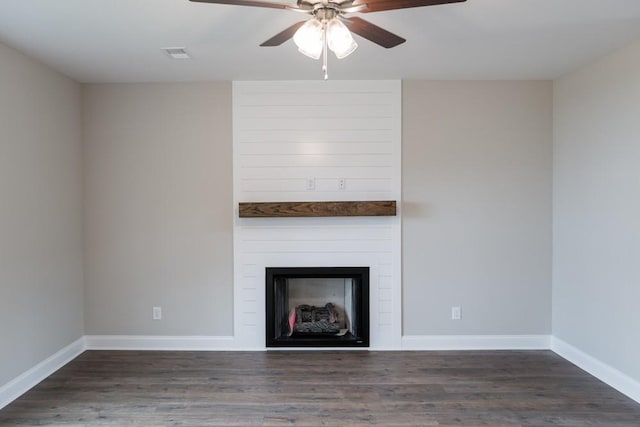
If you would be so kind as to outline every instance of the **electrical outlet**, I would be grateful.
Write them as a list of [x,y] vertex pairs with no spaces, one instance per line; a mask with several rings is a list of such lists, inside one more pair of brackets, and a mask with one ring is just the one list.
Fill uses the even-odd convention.
[[453,306],[451,309],[451,319],[454,320],[461,320],[461,307],[457,306]]
[[153,306],[152,315],[153,320],[161,320],[162,318],[162,308],[158,306],[154,307]]
[[315,177],[308,177],[306,180],[306,189],[309,190],[315,190],[316,186],[315,179]]
[[345,190],[346,188],[346,179],[344,178],[339,178],[338,182],[338,186],[339,190]]

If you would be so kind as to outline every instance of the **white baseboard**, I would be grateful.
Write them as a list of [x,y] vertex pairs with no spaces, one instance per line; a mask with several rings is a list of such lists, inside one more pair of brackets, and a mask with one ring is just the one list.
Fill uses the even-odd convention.
[[551,337],[551,350],[560,356],[584,370],[595,377],[639,403],[640,403],[640,382],[634,379],[605,363],[593,357],[588,354],[556,337]]
[[179,351],[218,351],[245,350],[234,347],[234,337],[230,336],[140,336],[118,335],[85,335],[87,350],[156,350]]
[[85,351],[85,339],[82,337],[36,365],[4,385],[0,387],[0,409],[1,409],[16,399],[43,380]]
[[548,350],[550,347],[550,335],[439,335],[427,336],[409,335],[402,337],[402,350],[416,350],[414,351],[427,350]]

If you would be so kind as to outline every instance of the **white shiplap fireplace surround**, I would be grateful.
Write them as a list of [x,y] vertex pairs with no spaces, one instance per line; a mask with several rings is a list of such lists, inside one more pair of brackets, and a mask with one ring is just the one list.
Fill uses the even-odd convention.
[[[234,342],[238,349],[265,349],[265,267],[370,267],[370,319],[371,349],[399,349],[401,345],[401,90],[401,81],[319,81],[233,82],[234,229]],[[238,202],[345,201],[361,201],[366,200],[397,200],[398,216],[383,217],[261,218],[238,218]]]

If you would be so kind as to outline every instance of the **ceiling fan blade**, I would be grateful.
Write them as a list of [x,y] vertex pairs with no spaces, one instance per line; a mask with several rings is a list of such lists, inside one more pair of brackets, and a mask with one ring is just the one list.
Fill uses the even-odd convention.
[[268,8],[285,9],[298,9],[298,7],[292,4],[286,3],[278,3],[258,1],[248,0],[189,0],[195,2],[232,5],[247,6]]
[[362,4],[367,4],[367,9],[361,11],[362,13],[366,13],[389,10],[429,6],[462,2],[467,0],[355,0],[352,5],[356,6]]
[[288,40],[293,37],[294,33],[307,21],[305,20],[298,22],[279,33],[274,36],[261,44],[260,46],[267,47],[276,46],[280,45]]
[[383,47],[387,48],[391,48],[405,42],[406,40],[386,30],[360,18],[356,17],[350,17],[344,21],[344,23],[350,31]]

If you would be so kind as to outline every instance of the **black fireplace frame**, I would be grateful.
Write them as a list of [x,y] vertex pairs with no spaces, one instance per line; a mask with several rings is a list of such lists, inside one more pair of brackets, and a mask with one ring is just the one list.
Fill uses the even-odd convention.
[[[266,347],[370,347],[370,312],[369,267],[266,267],[266,311]],[[276,325],[276,317],[283,319],[282,313],[277,317],[276,312],[276,281],[280,278],[290,279],[305,278],[348,278],[353,279],[352,286],[354,287],[353,310],[356,324],[349,333],[343,336],[309,336],[295,334],[291,336],[286,335],[283,324]]]

